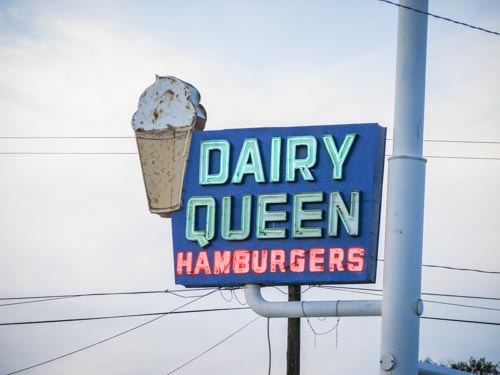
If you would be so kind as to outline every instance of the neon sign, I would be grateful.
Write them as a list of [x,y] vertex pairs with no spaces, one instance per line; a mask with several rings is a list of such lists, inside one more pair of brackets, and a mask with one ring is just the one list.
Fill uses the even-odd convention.
[[234,286],[250,283],[269,285],[292,284],[359,283],[375,282],[382,181],[385,145],[385,129],[376,124],[358,124],[276,128],[262,128],[209,131],[193,133],[182,196],[183,208],[172,215],[176,283],[188,286]]

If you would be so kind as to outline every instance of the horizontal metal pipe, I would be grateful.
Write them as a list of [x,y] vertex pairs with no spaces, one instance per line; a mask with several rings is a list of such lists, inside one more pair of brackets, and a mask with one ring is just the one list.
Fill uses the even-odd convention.
[[261,286],[254,284],[247,284],[244,289],[247,302],[253,311],[262,316],[270,318],[290,318],[313,317],[335,317],[358,316],[381,316],[381,300],[351,300],[347,301],[343,300],[333,301],[311,301],[289,302],[271,302],[264,299],[261,293]]
[[459,370],[456,370],[428,363],[422,362],[418,362],[418,375],[464,375],[469,374],[468,372],[464,372]]

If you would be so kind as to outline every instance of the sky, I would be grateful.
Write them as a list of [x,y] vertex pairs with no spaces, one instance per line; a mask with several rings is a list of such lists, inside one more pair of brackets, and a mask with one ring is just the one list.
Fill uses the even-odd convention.
[[[374,0],[296,1],[66,1],[0,1],[0,253],[0,298],[112,292],[182,290],[174,281],[171,222],[149,213],[131,122],[140,94],[160,75],[173,75],[189,82],[199,90],[208,115],[206,130],[298,125],[378,123],[387,128],[388,138],[392,138],[397,21],[397,7]],[[431,17],[429,21],[424,148],[427,164],[423,264],[500,271],[498,240],[500,173],[500,63],[500,37]],[[24,372],[32,374],[166,374],[194,358],[258,317],[250,310],[169,315],[106,342]],[[211,291],[183,291],[176,295],[164,293],[67,298],[34,303],[5,305],[26,300],[0,300],[0,323],[173,311],[190,302],[184,309],[234,308],[245,302],[242,291],[218,291],[196,300]],[[380,317],[339,319],[334,318],[302,320],[302,373],[377,374],[380,351]],[[154,317],[138,317],[107,320],[44,324],[0,326],[0,374],[9,373],[64,355],[136,327]],[[424,316],[500,323],[500,275],[423,267],[422,292],[489,297],[497,300],[453,298],[424,295],[425,305]],[[421,319],[420,358],[430,357],[437,362],[465,360],[472,356],[500,362],[500,330],[498,326]],[[267,320],[261,317],[217,347],[175,372],[180,374],[217,373],[260,374],[268,370]],[[500,32],[500,3],[494,0],[430,0],[429,12]],[[269,321],[273,375],[286,372],[286,319]],[[303,300],[372,299],[381,297],[337,290],[303,287]],[[379,258],[384,257],[385,190],[380,231]],[[275,288],[267,288],[263,294],[272,301],[287,298]],[[384,264],[380,262],[376,284],[360,286],[381,290]],[[462,305],[488,307],[480,310]]]

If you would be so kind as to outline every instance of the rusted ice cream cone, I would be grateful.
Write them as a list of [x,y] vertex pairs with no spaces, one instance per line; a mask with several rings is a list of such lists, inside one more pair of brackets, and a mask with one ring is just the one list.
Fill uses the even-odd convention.
[[170,217],[171,213],[181,208],[181,196],[185,170],[189,153],[192,131],[203,130],[206,120],[206,112],[200,104],[200,94],[193,86],[177,78],[168,76],[164,77],[157,76],[155,83],[146,89],[140,97],[138,107],[132,119],[132,126],[135,132],[147,195],[150,212],[165,217]]

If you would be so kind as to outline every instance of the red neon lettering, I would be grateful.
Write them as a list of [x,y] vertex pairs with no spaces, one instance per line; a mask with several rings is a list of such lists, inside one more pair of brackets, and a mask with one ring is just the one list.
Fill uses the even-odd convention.
[[276,272],[278,267],[281,272],[285,272],[285,264],[284,266],[285,258],[285,251],[281,249],[273,249],[272,251],[271,249],[270,260],[270,272]]
[[310,257],[309,260],[309,268],[310,272],[323,272],[324,270],[324,257],[325,249],[323,248],[311,248],[309,252]]
[[248,273],[250,269],[250,252],[247,250],[235,250],[233,254],[233,270],[235,274],[239,274]]
[[187,251],[186,254],[185,252],[186,256],[184,259],[184,252],[179,252],[177,253],[176,266],[176,274],[178,275],[182,275],[183,273],[183,268],[185,268],[186,274],[190,275],[191,273],[192,275],[192,260],[193,256],[192,251]]
[[230,271],[231,257],[231,253],[229,250],[223,251],[216,250],[215,252],[214,250],[214,258],[213,273],[216,274],[228,274]]
[[207,276],[211,274],[210,266],[207,253],[206,251],[200,251],[198,255],[197,259],[193,273],[194,275],[198,275],[202,270]]
[[341,248],[330,248],[329,251],[329,259],[328,268],[330,272],[335,272],[336,267],[338,271],[343,272],[344,270],[343,262],[344,258],[344,250]]
[[[252,251],[252,269],[255,273],[260,274],[264,273],[267,269],[268,251],[269,250],[260,250],[262,251],[256,250]],[[260,263],[259,260],[259,254],[260,256]]]
[[290,252],[290,270],[293,272],[303,272],[305,268],[305,251],[302,249],[292,249]]
[[363,270],[364,266],[364,258],[365,252],[364,248],[354,247],[348,249],[348,262],[347,267],[349,271],[354,272],[360,272]]

